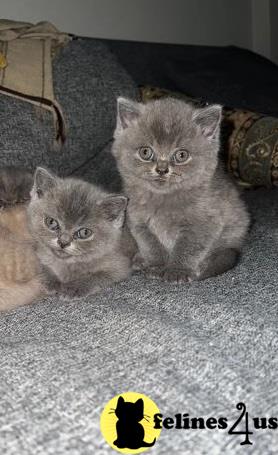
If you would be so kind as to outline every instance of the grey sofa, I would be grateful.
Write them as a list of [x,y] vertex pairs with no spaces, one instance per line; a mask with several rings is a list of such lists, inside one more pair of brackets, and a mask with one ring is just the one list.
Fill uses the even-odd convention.
[[[99,421],[102,408],[115,395],[128,391],[141,392],[153,399],[165,417],[187,412],[191,417],[227,417],[230,427],[239,415],[236,404],[244,401],[250,417],[278,417],[277,369],[278,365],[277,262],[277,191],[256,190],[244,194],[253,216],[253,225],[239,264],[228,273],[202,282],[179,286],[146,280],[139,274],[103,293],[86,299],[77,304],[48,298],[29,306],[0,315],[1,346],[0,373],[0,453],[4,455],[106,455],[115,453],[101,436]],[[44,164],[61,173],[81,176],[116,191],[121,189],[121,182],[111,156],[109,147],[115,120],[115,100],[118,95],[135,96],[137,83],[159,83],[159,77],[164,78],[165,88],[175,88],[174,78],[165,76],[188,54],[199,63],[209,50],[205,48],[165,47],[168,68],[159,76],[152,55],[161,56],[163,49],[139,44],[135,55],[133,44],[84,40],[75,41],[56,58],[54,72],[56,94],[65,111],[69,127],[68,141],[60,152],[52,150],[51,117],[38,118],[30,105],[0,98],[1,134],[0,164],[23,164],[33,167]],[[278,429],[254,430],[250,420],[251,445],[240,446],[245,436],[228,434],[228,430],[164,430],[150,453],[162,455],[233,455],[247,453],[254,455],[272,455],[278,452]],[[263,111],[275,114],[277,94],[267,103],[268,88],[277,71],[275,66],[247,52],[251,63],[269,76],[264,102],[260,95],[248,104],[248,88],[242,103],[253,109],[261,103]],[[211,100],[226,103],[229,91],[226,85],[221,99],[221,87],[213,92],[212,88],[206,87]],[[240,104],[245,82],[237,80],[230,88],[241,87],[234,102]],[[240,60],[243,70],[246,62],[241,50],[233,49],[234,61]],[[201,80],[206,80],[206,71],[197,64],[196,71],[199,75],[200,91],[204,90]],[[140,60],[151,63],[145,67],[138,65],[137,81],[134,68],[140,55]],[[179,68],[179,88],[186,90],[186,72],[183,80]],[[212,53],[227,55],[231,50],[210,49]],[[194,95],[204,95],[198,92],[197,80]],[[213,60],[210,55],[207,72]],[[189,83],[193,81],[189,71]]]

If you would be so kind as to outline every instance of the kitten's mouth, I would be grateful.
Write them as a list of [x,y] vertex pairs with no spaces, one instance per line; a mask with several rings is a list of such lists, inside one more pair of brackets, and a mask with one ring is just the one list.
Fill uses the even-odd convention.
[[61,249],[57,250],[59,249],[54,249],[52,250],[54,254],[55,255],[59,258],[67,258],[71,256],[71,254],[65,250]]
[[156,176],[149,180],[149,184],[153,189],[153,191],[165,193],[165,192],[174,191],[181,183],[181,179],[178,178],[172,174],[165,177],[160,177]]
[[180,175],[173,173],[167,176],[162,176],[160,177],[158,176],[152,179],[152,183],[156,186],[162,186],[166,185],[170,186],[175,185],[181,183],[182,180]]
[[166,185],[164,184],[168,183],[168,179],[162,177],[158,177],[156,178],[152,181],[156,183],[154,184],[158,184],[159,186]]
[[62,249],[52,248],[52,250],[53,254],[58,258],[67,260],[66,259],[76,258],[77,260],[80,256],[84,256],[75,252],[65,250],[67,249]]

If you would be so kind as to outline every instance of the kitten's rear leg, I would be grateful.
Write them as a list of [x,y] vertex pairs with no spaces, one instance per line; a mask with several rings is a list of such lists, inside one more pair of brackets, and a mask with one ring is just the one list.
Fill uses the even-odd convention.
[[219,275],[226,272],[235,266],[239,258],[240,252],[236,249],[228,248],[226,249],[218,250],[213,253],[205,260],[201,266],[201,269],[199,273],[197,279],[200,280]]
[[210,277],[216,276],[226,272],[235,266],[239,256],[239,251],[232,248],[228,248],[226,249],[218,250],[210,255],[199,265],[194,268],[190,268],[185,266],[181,266],[173,264],[165,268],[161,266],[155,267],[149,270],[148,276],[152,278],[160,278],[164,281],[170,282],[178,284],[206,279]]

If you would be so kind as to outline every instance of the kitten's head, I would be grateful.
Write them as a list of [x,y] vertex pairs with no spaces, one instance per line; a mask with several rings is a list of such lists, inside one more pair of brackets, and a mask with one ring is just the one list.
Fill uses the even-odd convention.
[[168,192],[182,186],[184,189],[189,189],[211,179],[215,171],[218,161],[219,139],[221,115],[221,106],[213,105],[198,109],[183,101],[168,98],[150,102],[146,104],[139,103],[123,98],[118,98],[118,106],[117,125],[114,135],[113,153],[117,160],[119,170],[123,178],[139,185],[140,183],[150,190],[157,192]]
[[128,422],[137,421],[135,422],[140,422],[144,417],[144,404],[142,399],[138,399],[135,403],[125,401],[123,397],[121,395],[118,399],[117,406],[115,412],[116,416],[121,420],[125,420]]
[[7,166],[0,169],[0,208],[4,208],[6,207],[13,206],[20,203],[26,203],[30,198],[30,191],[32,187],[33,182],[33,178],[32,174],[23,168],[11,166]]
[[56,257],[70,261],[82,261],[86,258],[98,258],[110,250],[114,243],[118,241],[124,221],[127,200],[124,196],[108,195],[93,185],[77,179],[69,178],[62,179],[57,177],[43,168],[38,168],[35,174],[33,188],[31,192],[31,200],[28,210],[29,223],[31,232],[37,243],[49,249]]

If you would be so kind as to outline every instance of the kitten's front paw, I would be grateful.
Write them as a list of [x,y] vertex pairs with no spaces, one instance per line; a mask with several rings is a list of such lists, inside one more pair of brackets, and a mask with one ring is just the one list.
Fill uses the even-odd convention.
[[59,295],[60,299],[61,300],[66,301],[79,300],[83,298],[86,294],[82,289],[74,288],[76,287],[64,286]]
[[164,270],[164,266],[160,265],[152,265],[154,266],[149,266],[144,268],[144,272],[147,277],[153,279],[162,279]]
[[132,260],[132,270],[137,271],[144,269],[145,265],[145,262],[143,258],[139,252],[137,252],[134,256]]
[[44,286],[40,287],[42,288],[42,292],[48,296],[52,297],[57,296],[59,295],[59,291],[54,289],[50,289],[49,287]]
[[166,268],[162,271],[161,276],[161,278],[165,281],[174,283],[178,284],[187,283],[191,281],[192,281],[192,279],[189,274],[187,270],[183,269],[173,268]]
[[52,280],[48,280],[43,278],[41,280],[41,286],[42,292],[46,294],[46,295],[53,296],[58,295],[60,290],[60,283],[58,282],[53,282]]
[[79,301],[83,298],[75,296],[71,296],[67,294],[59,294],[58,297],[60,302],[66,302]]
[[68,283],[63,283],[60,290],[60,296],[61,300],[65,300],[69,301],[75,300],[79,300],[83,299],[89,295],[94,294],[102,290],[102,288],[100,284],[96,283],[95,282],[93,286],[91,282],[84,282],[76,283],[70,282]]
[[144,272],[147,277],[153,279],[160,279],[167,282],[178,283],[176,284],[184,283],[192,281],[192,279],[190,275],[186,269],[182,269],[169,267],[169,268],[162,265],[152,265],[154,266],[149,266],[144,269]]

